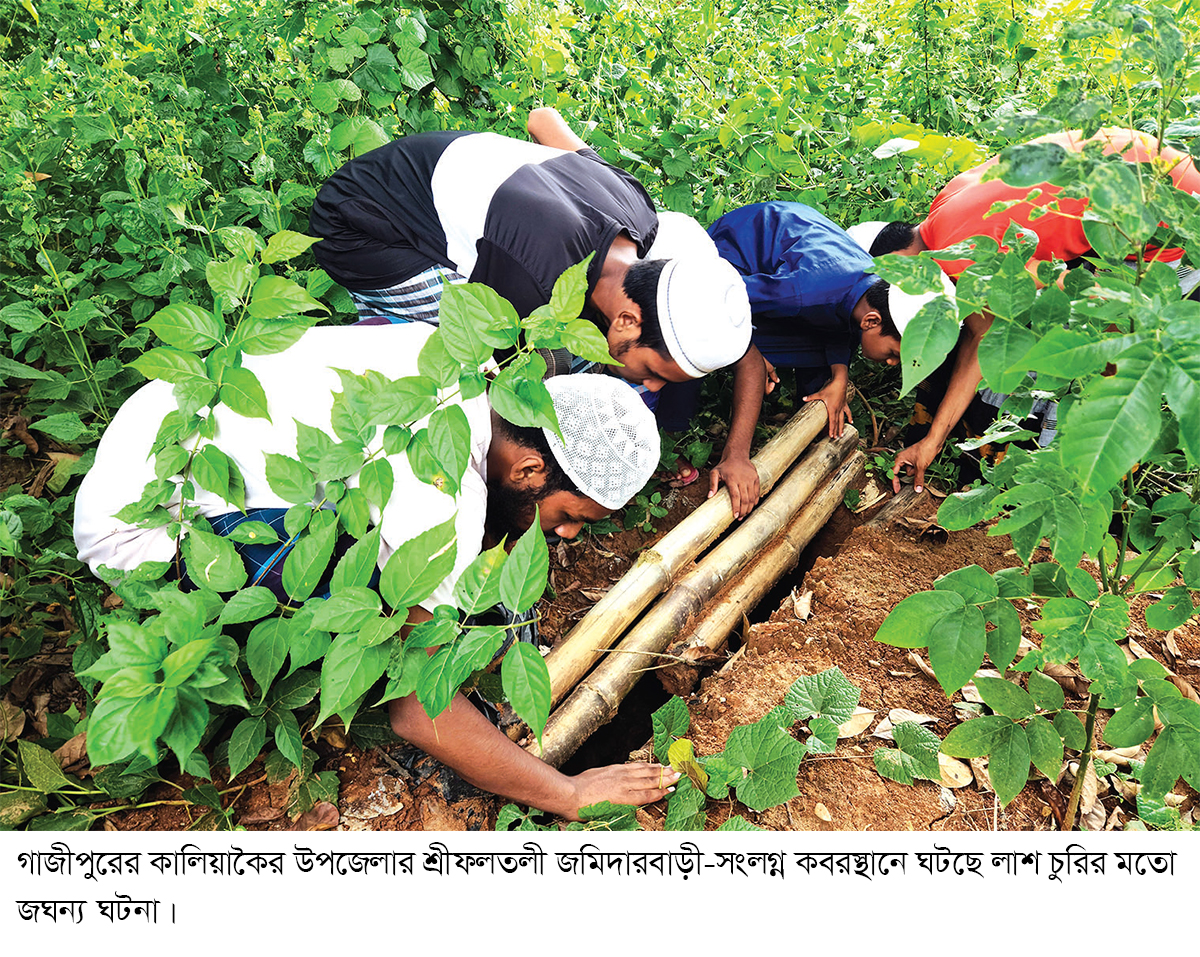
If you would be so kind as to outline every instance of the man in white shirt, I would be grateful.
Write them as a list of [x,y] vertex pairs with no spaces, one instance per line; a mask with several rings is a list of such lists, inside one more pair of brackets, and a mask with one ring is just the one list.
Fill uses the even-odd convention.
[[[483,396],[449,400],[463,409],[470,427],[470,456],[457,494],[452,497],[415,477],[403,452],[387,457],[395,474],[392,494],[381,510],[372,508],[371,521],[381,527],[380,569],[402,544],[454,517],[458,546],[453,572],[420,604],[409,609],[409,627],[430,619],[437,605],[447,602],[462,571],[483,550],[507,535],[510,545],[533,519],[535,505],[542,529],[572,539],[587,521],[596,521],[624,504],[645,485],[659,461],[659,444],[654,418],[633,391],[606,375],[558,376],[548,382],[564,438],[547,430],[516,427],[500,418]],[[245,480],[245,511],[278,509],[280,513],[293,503],[279,496],[267,479],[267,454],[296,455],[299,422],[338,440],[333,425],[333,393],[342,386],[338,369],[361,375],[369,370],[392,379],[417,374],[417,356],[434,329],[422,323],[365,327],[320,327],[309,330],[292,348],[269,356],[244,356],[244,365],[258,377],[268,399],[269,419],[242,417],[224,405],[213,410],[216,426],[211,442],[230,458]],[[653,764],[616,765],[566,777],[511,742],[460,694],[434,722],[413,694],[389,703],[392,728],[480,788],[574,819],[580,808],[600,802],[643,804],[663,797],[679,775]],[[80,556],[94,570],[130,571],[145,561],[174,561],[177,543],[166,527],[142,528],[114,516],[156,478],[153,448],[162,418],[176,407],[169,383],[154,380],[127,400],[102,438],[94,465],[82,483],[76,502],[75,537]],[[219,496],[198,487],[189,502],[216,527],[232,507]],[[191,437],[183,447],[202,450],[210,441]],[[383,431],[380,427],[365,452],[380,449]],[[165,507],[177,516],[180,504],[178,491]],[[319,482],[313,502],[325,495]]]

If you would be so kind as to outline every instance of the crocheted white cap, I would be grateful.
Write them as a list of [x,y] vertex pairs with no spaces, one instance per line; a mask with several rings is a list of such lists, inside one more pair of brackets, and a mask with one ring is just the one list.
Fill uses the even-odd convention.
[[661,273],[657,293],[658,316],[664,341],[670,355],[688,376],[697,378],[739,361],[749,347],[752,329],[750,304],[744,281],[733,266],[723,259],[701,255],[668,260]]
[[575,374],[552,377],[544,382],[554,403],[563,439],[547,428],[543,430],[555,459],[583,494],[608,509],[620,509],[643,488],[659,464],[660,442],[655,418],[636,391],[622,380],[602,374]]
[[[897,330],[902,336],[906,327],[925,304],[941,296],[946,296],[951,303],[955,303],[955,291],[952,283],[943,272],[940,276],[942,288],[940,292],[926,293],[913,295],[906,293],[893,283],[888,288],[888,308]],[[871,246],[877,236],[888,223],[881,221],[870,221],[857,224],[847,229],[847,233],[863,250],[869,254]]]

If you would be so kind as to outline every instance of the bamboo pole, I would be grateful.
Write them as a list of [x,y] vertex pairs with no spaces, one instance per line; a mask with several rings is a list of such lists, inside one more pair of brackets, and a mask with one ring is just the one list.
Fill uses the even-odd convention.
[[802,507],[816,488],[822,487],[856,445],[858,433],[849,426],[840,439],[819,442],[751,516],[674,586],[625,637],[617,648],[591,673],[551,715],[542,738],[541,758],[556,767],[569,758],[586,738],[614,715],[620,702],[641,676],[649,656],[661,653],[705,602],[744,567]]
[[795,567],[803,551],[842,501],[846,489],[862,473],[865,456],[858,452],[845,460],[826,485],[818,491],[761,555],[753,568],[737,581],[704,610],[704,616],[686,640],[680,643],[677,650],[703,647],[715,652],[726,641],[729,635],[777,581]]
[[[655,547],[642,552],[633,566],[567,635],[546,659],[551,678],[552,703],[557,704],[578,682],[655,597],[663,592],[683,567],[716,540],[734,520],[728,490],[723,487],[717,495],[707,500],[656,543]],[[827,415],[823,402],[811,402],[792,417],[752,460],[760,479],[761,494],[765,496],[809,444],[826,428]]]

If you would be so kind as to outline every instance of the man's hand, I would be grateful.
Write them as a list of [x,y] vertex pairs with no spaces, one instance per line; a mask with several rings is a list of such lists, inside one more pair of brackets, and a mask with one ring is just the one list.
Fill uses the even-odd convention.
[[673,786],[680,777],[680,773],[667,766],[642,762],[593,768],[571,778],[574,789],[573,809],[563,812],[563,816],[573,821],[579,821],[578,810],[605,801],[613,803],[639,806],[662,799],[673,790]]
[[897,454],[893,468],[893,492],[899,494],[901,487],[901,475],[903,469],[911,469],[914,474],[915,491],[922,492],[925,481],[925,470],[942,449],[941,444],[925,438]]
[[847,381],[836,376],[824,387],[816,393],[803,397],[803,402],[822,401],[827,408],[829,436],[836,439],[842,435],[846,422],[853,422],[852,414],[847,401]]
[[748,457],[724,457],[710,473],[710,486],[708,497],[711,498],[718,490],[720,482],[724,481],[729,490],[733,514],[736,519],[744,518],[754,507],[760,499],[760,485],[758,473]]
[[779,383],[779,377],[774,365],[764,356],[763,361],[766,372],[766,381],[764,387],[764,396],[771,393]]

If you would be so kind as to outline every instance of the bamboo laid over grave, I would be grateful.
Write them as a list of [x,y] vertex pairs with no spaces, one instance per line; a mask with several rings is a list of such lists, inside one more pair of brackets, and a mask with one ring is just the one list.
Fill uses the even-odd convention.
[[861,475],[865,461],[863,453],[856,453],[844,461],[824,487],[820,489],[760,556],[753,567],[704,610],[704,614],[686,639],[669,649],[677,655],[686,649],[703,647],[713,651],[718,650],[744,617],[779,580],[796,566],[803,551],[841,503],[846,489]]
[[[637,616],[655,597],[663,592],[686,564],[713,543],[734,520],[728,491],[723,487],[716,496],[705,501],[651,548],[643,551],[629,572],[622,577],[569,633],[546,660],[551,675],[552,703],[557,704],[620,637]],[[792,417],[752,460],[760,479],[761,494],[765,497],[806,447],[826,429],[827,415],[823,402],[811,402]]]
[[855,448],[859,434],[848,426],[839,440],[822,440],[797,464],[767,499],[761,502],[748,519],[672,587],[595,670],[582,681],[551,716],[542,738],[541,758],[556,767],[568,759],[594,731],[612,718],[621,702],[646,669],[718,590],[741,571],[802,508],[815,491],[825,485]]

